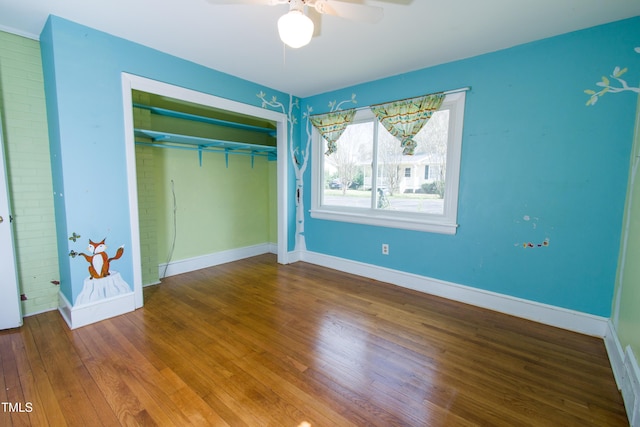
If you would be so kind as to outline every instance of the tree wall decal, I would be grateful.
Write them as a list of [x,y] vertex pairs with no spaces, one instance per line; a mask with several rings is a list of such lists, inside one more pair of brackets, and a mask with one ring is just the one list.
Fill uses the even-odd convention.
[[288,108],[274,96],[267,100],[267,95],[262,91],[256,95],[262,100],[262,108],[271,108],[281,112],[287,116],[289,153],[291,158],[295,175],[296,188],[295,193],[296,217],[295,244],[294,251],[302,251],[306,250],[306,243],[304,237],[304,202],[303,197],[304,183],[303,176],[308,164],[309,154],[309,140],[303,150],[296,146],[294,140],[294,128],[297,123],[297,118],[294,113],[294,109],[299,108],[299,99],[290,95]]
[[[598,100],[602,96],[607,93],[617,93],[629,91],[640,94],[640,87],[630,87],[626,81],[621,78],[629,69],[616,66],[609,77],[603,76],[596,86],[603,88],[598,91],[588,89],[584,91],[590,97],[586,104],[588,106],[593,106]],[[632,216],[631,212],[635,185],[638,168],[640,164],[640,153],[632,153],[632,162],[629,176],[628,187],[628,199],[626,203],[625,212],[626,219],[624,225],[622,247],[620,257],[620,264],[623,270],[626,263],[627,255],[627,249]],[[618,327],[618,318],[620,310],[623,282],[623,274],[619,273],[617,279],[617,295],[615,296],[613,314],[615,327]],[[640,110],[636,110],[636,120],[640,120]],[[610,78],[620,85],[613,86]],[[640,47],[636,47],[634,51],[640,54]],[[634,150],[639,150],[640,146],[634,145]]]
[[[607,93],[617,93],[627,91],[638,93],[640,93],[640,87],[630,87],[626,81],[621,78],[628,70],[628,68],[621,68],[617,65],[609,76],[602,76],[601,81],[596,83],[596,86],[603,88],[598,91],[592,89],[588,89],[584,91],[590,97],[586,104],[588,106],[593,106],[598,100],[602,96]],[[636,47],[635,52],[640,54],[640,47]],[[619,84],[619,86],[614,86],[611,79]]]
[[[289,151],[295,175],[295,194],[296,216],[295,244],[294,251],[306,251],[306,243],[304,235],[304,174],[307,168],[310,154],[312,137],[312,125],[309,119],[313,109],[307,105],[307,110],[303,115],[303,119],[306,119],[305,129],[307,138],[303,146],[297,147],[294,141],[294,127],[299,123],[293,109],[300,108],[299,99],[290,95],[288,108],[274,96],[267,100],[267,94],[261,91],[256,95],[262,102],[262,108],[271,108],[275,110],[280,111],[287,116],[288,128],[288,139]],[[329,103],[329,108],[333,111],[338,111],[345,104],[351,102],[357,104],[355,93],[351,98],[342,102],[333,101]]]

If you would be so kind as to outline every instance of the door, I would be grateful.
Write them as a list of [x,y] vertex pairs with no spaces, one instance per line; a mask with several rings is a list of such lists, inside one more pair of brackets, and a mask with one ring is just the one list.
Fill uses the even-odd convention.
[[21,308],[14,252],[12,223],[11,219],[4,151],[3,132],[2,124],[0,120],[0,329],[14,328],[22,325],[22,319]]

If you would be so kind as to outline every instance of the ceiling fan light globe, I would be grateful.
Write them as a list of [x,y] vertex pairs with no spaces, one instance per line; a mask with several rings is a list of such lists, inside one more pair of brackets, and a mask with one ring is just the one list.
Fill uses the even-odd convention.
[[309,18],[300,11],[296,10],[292,10],[278,19],[278,26],[279,36],[284,43],[292,48],[298,48],[307,45],[311,40],[314,30],[314,25],[310,18]]

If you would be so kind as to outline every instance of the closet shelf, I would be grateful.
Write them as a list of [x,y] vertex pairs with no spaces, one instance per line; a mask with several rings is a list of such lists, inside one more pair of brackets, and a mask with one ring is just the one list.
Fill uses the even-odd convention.
[[154,114],[163,116],[176,118],[194,121],[244,130],[262,133],[264,133],[272,137],[276,137],[276,129],[269,127],[259,126],[226,120],[213,118],[194,114],[186,113],[169,109],[151,106],[137,103],[133,103],[133,106],[138,108],[145,109]]
[[200,164],[202,166],[202,152],[210,152],[225,153],[227,168],[229,154],[251,156],[253,168],[253,157],[267,157],[268,160],[272,161],[276,160],[276,154],[277,148],[273,146],[259,145],[232,141],[222,140],[161,132],[143,129],[134,129],[135,137],[149,139],[151,142],[136,140],[136,144],[163,148],[174,149],[191,150],[198,151]]

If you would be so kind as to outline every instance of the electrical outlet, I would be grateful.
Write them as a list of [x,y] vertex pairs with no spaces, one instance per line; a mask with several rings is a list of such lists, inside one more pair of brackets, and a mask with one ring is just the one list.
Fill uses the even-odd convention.
[[389,245],[387,244],[382,244],[382,254],[385,255],[389,255]]

